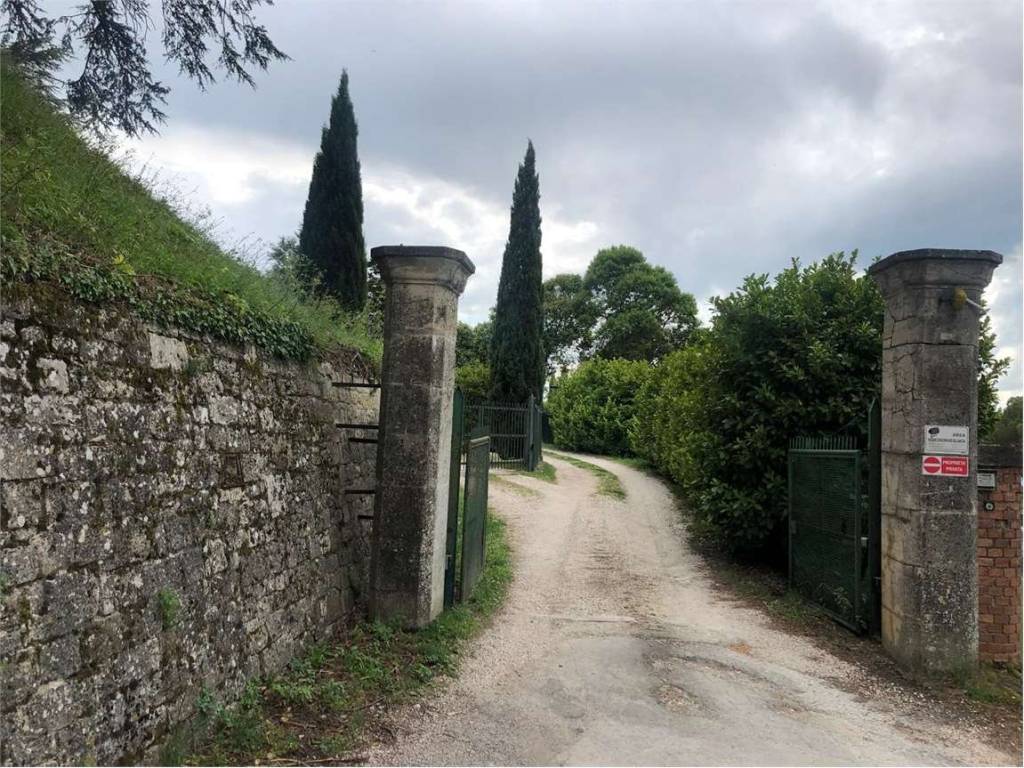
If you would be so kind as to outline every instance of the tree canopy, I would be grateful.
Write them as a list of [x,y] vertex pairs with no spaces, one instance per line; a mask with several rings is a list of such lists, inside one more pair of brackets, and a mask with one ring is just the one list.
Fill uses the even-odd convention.
[[992,429],[985,437],[985,441],[1003,445],[1021,445],[1022,439],[1022,428],[1024,428],[1024,398],[1017,396],[1009,398],[1005,407],[999,414]]
[[663,267],[651,265],[640,251],[628,246],[621,245],[599,250],[583,276],[568,274],[557,275],[544,283],[545,311],[545,346],[549,374],[591,357],[655,361],[685,345],[698,325],[694,296],[680,290],[674,276]]
[[[46,14],[38,0],[0,0],[4,21],[2,43],[20,63],[28,76],[52,97],[64,102],[73,116],[94,128],[117,128],[132,136],[155,131],[155,124],[166,120],[162,109],[170,89],[153,77],[147,57],[146,38],[153,25],[149,15],[150,0],[98,0],[83,3],[72,13],[61,15]],[[202,89],[215,81],[213,68],[219,68],[238,81],[253,86],[252,69],[266,69],[271,61],[289,58],[273,44],[265,27],[256,22],[253,11],[261,5],[271,5],[273,0],[161,0],[163,55],[177,66]],[[55,70],[62,61],[76,55],[82,62],[78,76],[65,82],[57,79]]]
[[549,376],[566,369],[579,360],[588,357],[594,340],[592,332],[597,319],[596,306],[589,291],[584,288],[583,277],[577,274],[568,273],[556,275],[543,283],[544,316],[544,345]]
[[489,364],[489,359],[493,320],[489,320],[473,326],[460,321],[457,326],[456,349],[456,367],[476,363]]

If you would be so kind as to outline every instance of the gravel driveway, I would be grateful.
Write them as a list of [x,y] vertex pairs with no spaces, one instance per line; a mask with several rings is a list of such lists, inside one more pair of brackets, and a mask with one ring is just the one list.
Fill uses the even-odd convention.
[[760,613],[717,595],[697,556],[688,550],[672,496],[658,480],[616,463],[585,457],[618,475],[628,494],[623,502],[595,495],[596,481],[592,474],[550,457],[558,472],[557,485],[515,475],[491,484],[491,504],[508,523],[518,570],[507,605],[464,661],[460,677],[434,696],[398,712],[390,726],[396,739],[373,749],[368,758],[377,764],[597,764],[770,765],[774,764],[857,765],[1019,764],[1020,757],[996,751],[968,730],[945,727],[919,708],[859,697],[848,683],[859,671],[805,639],[774,630]]

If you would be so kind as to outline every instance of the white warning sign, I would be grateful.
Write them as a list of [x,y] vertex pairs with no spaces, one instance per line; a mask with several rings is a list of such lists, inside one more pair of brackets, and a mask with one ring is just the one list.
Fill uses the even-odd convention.
[[924,437],[923,454],[959,455],[964,456],[969,455],[969,426],[932,425],[926,425],[924,429]]

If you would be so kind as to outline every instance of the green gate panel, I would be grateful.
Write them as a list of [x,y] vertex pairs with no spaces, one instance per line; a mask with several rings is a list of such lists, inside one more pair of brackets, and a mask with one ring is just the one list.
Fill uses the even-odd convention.
[[491,438],[492,464],[496,467],[520,469],[529,469],[530,460],[531,422],[530,410],[526,404],[491,402],[469,402],[465,408],[464,434],[488,434]]
[[488,481],[491,447],[491,437],[485,436],[469,440],[467,448],[465,490],[463,498],[463,523],[461,549],[460,600],[466,600],[471,595],[482,574],[485,560],[485,542],[488,492]]
[[864,508],[861,456],[860,450],[834,450],[790,449],[789,456],[790,583],[792,587],[819,605],[839,621],[857,631],[865,630],[867,621],[861,599],[862,575],[861,568],[862,554],[866,554],[866,538],[862,541],[862,515]]
[[444,606],[449,607],[454,604],[455,596],[456,556],[461,470],[461,461],[463,449],[464,421],[464,396],[460,389],[456,388],[453,399],[449,484],[449,491],[446,532],[446,552],[444,582]]

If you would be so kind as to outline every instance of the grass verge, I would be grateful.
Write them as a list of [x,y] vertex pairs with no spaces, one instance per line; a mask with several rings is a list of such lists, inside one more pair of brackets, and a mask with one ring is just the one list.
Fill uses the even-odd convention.
[[590,472],[596,476],[598,480],[597,494],[607,496],[621,500],[626,498],[626,492],[617,475],[595,464],[568,455],[553,451],[548,451],[549,455],[564,461],[572,465]]
[[220,704],[206,691],[198,701],[199,716],[167,741],[160,757],[163,764],[217,765],[290,764],[360,760],[352,754],[364,745],[371,726],[389,708],[421,693],[440,677],[454,673],[466,643],[486,625],[507,594],[512,575],[511,555],[504,522],[490,511],[487,520],[487,549],[484,573],[471,598],[442,613],[430,626],[415,632],[380,623],[360,623],[338,642],[314,646],[303,657],[294,659],[283,674],[250,682],[238,704],[228,707]]
[[509,479],[508,477],[496,474],[490,476],[489,482],[500,486],[520,496],[529,497],[536,497],[542,495],[536,489],[527,487],[519,484]]
[[982,663],[977,670],[963,676],[959,682],[968,698],[981,703],[986,704],[1015,707],[1019,712],[1022,700],[1022,675],[1020,666]]
[[534,471],[520,470],[516,470],[517,474],[535,478],[553,484],[557,484],[557,477],[556,468],[552,465],[546,462],[541,462]]
[[653,476],[657,476],[657,472],[653,466],[645,459],[638,457],[624,457],[608,456],[607,458],[619,464],[644,472]]

